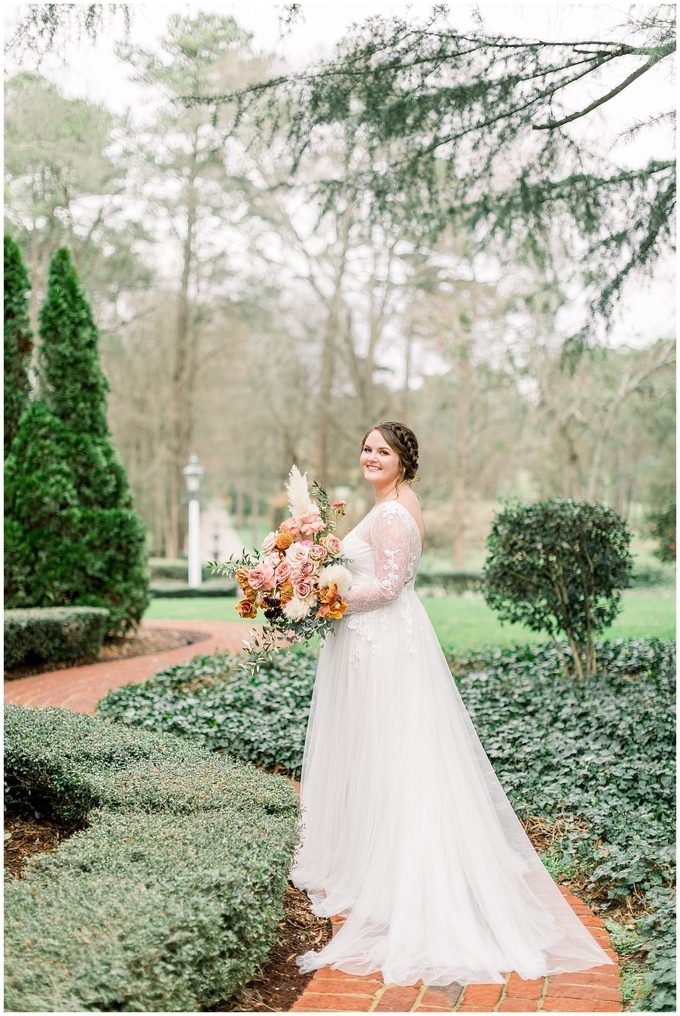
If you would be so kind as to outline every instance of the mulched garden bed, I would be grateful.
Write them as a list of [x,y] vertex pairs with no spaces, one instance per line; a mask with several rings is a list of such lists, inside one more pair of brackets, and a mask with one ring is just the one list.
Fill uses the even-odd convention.
[[137,633],[105,641],[99,655],[61,661],[40,661],[28,662],[4,672],[5,680],[11,680],[61,669],[111,661],[170,650],[202,641],[210,637],[207,633],[180,629],[157,629],[153,630],[140,628]]

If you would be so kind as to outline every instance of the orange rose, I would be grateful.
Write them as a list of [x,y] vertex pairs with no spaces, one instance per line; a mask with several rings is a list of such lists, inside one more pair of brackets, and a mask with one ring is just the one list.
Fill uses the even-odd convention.
[[280,550],[286,550],[294,541],[294,536],[290,532],[282,531],[284,532],[279,531],[276,540],[276,547]]
[[256,601],[258,595],[258,591],[246,584],[242,589],[242,593],[245,600],[248,600],[253,602]]
[[318,591],[318,597],[322,605],[317,612],[315,616],[320,617],[330,617],[334,619],[338,619],[342,617],[348,606],[342,599],[337,592],[337,586],[334,582]]
[[257,608],[253,602],[249,599],[245,599],[236,604],[235,608],[242,618],[246,619],[255,618],[257,614]]
[[237,569],[235,573],[235,577],[236,581],[241,588],[246,588],[248,581],[248,577],[249,569],[241,567]]
[[279,586],[280,602],[281,606],[283,606],[293,598],[294,593],[293,586],[291,581],[286,581]]

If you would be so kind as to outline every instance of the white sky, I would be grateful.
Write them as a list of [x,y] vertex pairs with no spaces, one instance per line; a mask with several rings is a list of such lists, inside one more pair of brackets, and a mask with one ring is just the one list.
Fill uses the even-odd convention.
[[[256,47],[284,55],[288,62],[299,66],[311,59],[330,54],[333,45],[353,23],[375,14],[400,15],[418,19],[429,15],[433,5],[429,0],[341,0],[301,0],[302,14],[282,41],[279,20],[285,5],[277,0],[204,0],[200,3],[146,2],[129,4],[134,10],[130,41],[151,49],[162,35],[169,14],[205,11],[234,16],[238,23],[253,33]],[[590,117],[576,123],[574,131],[583,130],[621,165],[639,165],[651,157],[669,157],[675,147],[667,127],[644,130],[635,141],[623,144],[616,136],[635,122],[675,107],[676,99],[671,61],[666,61],[642,77]],[[478,5],[486,31],[552,40],[587,39],[613,40],[625,37],[621,27],[630,8],[639,17],[657,5],[617,3],[568,4],[563,2],[521,3],[489,3],[482,0]],[[148,92],[128,80],[126,67],[113,55],[113,39],[122,36],[122,24],[118,21],[115,31],[102,34],[94,46],[87,39],[44,60],[39,71],[57,83],[66,94],[99,101],[118,112],[138,109],[148,101]],[[612,340],[642,343],[674,330],[674,262],[670,259],[658,266],[652,282],[631,285]],[[450,22],[458,29],[473,29],[473,4],[451,4]],[[610,79],[601,80],[611,86],[640,63],[638,59],[627,68],[617,62]],[[11,2],[7,5],[6,38],[10,37],[18,6]],[[593,96],[574,87],[574,108],[579,108],[579,100]],[[4,66],[8,75],[20,69],[8,58]]]

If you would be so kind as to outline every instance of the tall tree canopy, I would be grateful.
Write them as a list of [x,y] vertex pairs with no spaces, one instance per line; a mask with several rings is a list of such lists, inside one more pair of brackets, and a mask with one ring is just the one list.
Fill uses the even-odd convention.
[[[293,153],[293,171],[308,148],[339,124],[350,125],[371,158],[341,178],[322,180],[328,201],[348,188],[371,195],[376,209],[420,226],[431,236],[448,224],[473,229],[482,248],[496,237],[539,260],[549,258],[552,238],[569,245],[571,259],[580,266],[589,294],[589,320],[571,340],[581,345],[597,318],[609,321],[626,279],[634,272],[649,270],[661,254],[672,246],[675,196],[675,159],[652,157],[636,169],[616,167],[590,141],[577,138],[568,127],[586,118],[675,53],[675,7],[662,4],[639,20],[629,15],[625,37],[618,41],[583,39],[565,42],[490,35],[480,27],[472,33],[460,32],[444,23],[445,9],[436,7],[427,22],[418,24],[397,18],[372,17],[359,26],[340,45],[335,58],[297,74],[277,77],[227,95],[184,97],[188,103],[235,104],[237,118],[251,117],[255,128],[286,129]],[[675,122],[671,109],[632,127],[632,133],[652,124]],[[587,85],[589,100],[574,108],[575,84]],[[611,69],[621,68],[612,85],[608,76]]]

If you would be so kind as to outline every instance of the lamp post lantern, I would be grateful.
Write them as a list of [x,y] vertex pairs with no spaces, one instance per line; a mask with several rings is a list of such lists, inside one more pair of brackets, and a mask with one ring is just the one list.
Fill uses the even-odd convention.
[[188,465],[184,467],[183,472],[189,497],[188,512],[188,586],[193,587],[200,587],[202,580],[202,573],[200,551],[200,508],[198,496],[201,480],[205,470],[199,463],[196,453],[191,453]]

